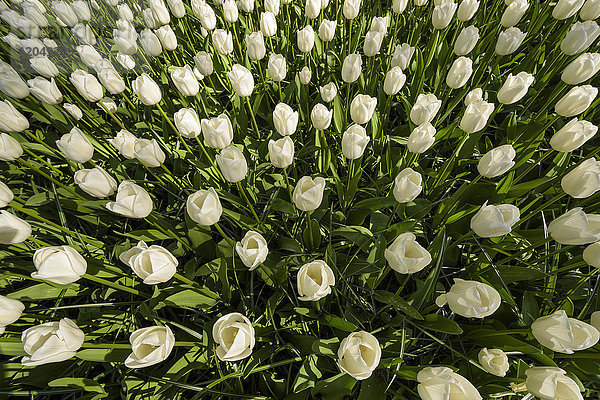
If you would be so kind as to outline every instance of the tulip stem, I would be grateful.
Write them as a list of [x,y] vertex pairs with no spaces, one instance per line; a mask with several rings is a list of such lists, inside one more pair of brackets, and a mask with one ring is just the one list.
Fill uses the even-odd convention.
[[287,171],[287,167],[283,169],[285,179],[291,203],[294,209],[294,213],[296,213],[296,208],[293,199],[292,189],[290,184],[288,175]]
[[159,111],[175,133],[180,141],[188,152],[192,155],[193,155],[193,153],[191,149],[182,137],[177,129],[168,117],[164,110],[162,108],[158,102],[156,105]]
[[194,287],[198,286],[199,285],[195,282],[178,273],[176,273],[172,276],[176,279],[184,283]]
[[347,176],[346,193],[345,206],[348,207],[350,194],[349,195],[350,188],[350,184],[353,173],[353,168],[354,160],[350,159],[349,163]]
[[313,247],[314,240],[313,238],[311,222],[311,217],[312,211],[308,211],[306,214],[307,220],[307,228],[309,232],[309,244],[312,249]]
[[259,130],[255,117],[254,112],[251,105],[249,97],[246,97],[246,101],[250,112],[254,127],[256,131],[258,138],[259,139],[260,139],[260,135]]
[[122,128],[120,129],[127,130],[121,120],[117,117],[100,101],[96,104],[100,105],[101,108],[112,117],[115,122]]
[[388,228],[393,220],[394,217],[400,204],[398,201],[394,207],[393,211],[390,216],[386,225],[386,229]]
[[235,241],[232,239],[225,233],[217,222],[214,225],[217,230],[226,241],[227,241],[233,246],[235,245]]
[[260,219],[257,214],[246,193],[242,186],[240,181],[236,182],[238,189],[245,201],[252,213],[258,224],[259,223],[260,225]]
[[32,169],[32,170],[41,175],[50,181],[59,186],[70,192],[81,199],[85,199],[84,197],[80,195],[71,187],[65,185],[29,163],[21,158],[18,158],[17,161]]
[[[183,184],[180,179],[173,174],[162,162],[160,166],[165,172],[173,178],[173,180],[176,184],[185,194],[189,196],[191,194],[188,190]],[[158,178],[158,175],[154,175],[157,177]],[[163,181],[160,178],[159,179],[159,180]]]
[[283,102],[283,99],[281,87],[281,81],[278,81],[278,87],[280,99],[280,102]]
[[105,279],[94,276],[86,273],[86,274],[82,275],[82,278],[110,287],[137,295],[147,297],[146,293],[140,292],[140,291],[123,285],[109,281]]

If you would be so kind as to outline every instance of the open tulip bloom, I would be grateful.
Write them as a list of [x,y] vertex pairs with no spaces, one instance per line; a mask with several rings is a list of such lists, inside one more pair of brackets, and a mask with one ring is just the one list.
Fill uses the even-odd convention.
[[600,0],[395,0],[383,1],[351,0],[0,0],[0,354],[3,358],[1,392],[13,397],[34,393],[40,400],[63,396],[142,400],[153,398],[399,398],[429,400],[470,400],[508,398],[554,400],[600,399],[600,278],[600,98]]

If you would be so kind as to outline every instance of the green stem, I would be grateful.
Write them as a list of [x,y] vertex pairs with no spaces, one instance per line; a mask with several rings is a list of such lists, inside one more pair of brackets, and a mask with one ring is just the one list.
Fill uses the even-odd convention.
[[243,188],[240,181],[238,181],[237,184],[238,189],[252,213],[258,224],[259,222],[260,224],[260,219],[257,214],[253,206],[247,196],[244,189]]
[[260,139],[260,134],[259,130],[255,117],[254,112],[251,105],[249,97],[246,97],[246,101],[250,112],[253,124],[257,134],[258,139]]
[[140,296],[147,297],[146,293],[140,292],[140,291],[123,285],[109,281],[105,279],[94,276],[86,273],[81,277],[83,278],[103,285],[111,287],[115,289],[131,293]]

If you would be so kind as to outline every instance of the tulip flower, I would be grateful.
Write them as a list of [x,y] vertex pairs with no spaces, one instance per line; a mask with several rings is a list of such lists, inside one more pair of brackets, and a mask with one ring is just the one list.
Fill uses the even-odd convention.
[[396,271],[402,274],[409,274],[419,272],[431,263],[432,258],[430,253],[416,241],[416,236],[412,233],[406,232],[399,235],[389,247],[385,251],[384,256],[391,268]]
[[487,124],[489,118],[494,110],[494,104],[485,101],[481,99],[468,104],[459,125],[462,130],[467,133],[474,133],[483,129]]
[[297,111],[293,111],[293,109],[288,105],[284,103],[278,103],[275,107],[273,113],[273,121],[276,131],[283,136],[289,136],[293,134],[296,130],[297,125],[299,116]]
[[586,0],[580,10],[579,16],[582,21],[596,20],[600,16],[600,0]]
[[417,379],[419,383],[417,390],[420,397],[424,400],[431,400],[440,398],[451,399],[457,399],[482,400],[481,395],[472,383],[462,376],[447,367],[426,367],[417,373]]
[[19,300],[10,298],[0,295],[0,334],[4,333],[6,326],[11,324],[15,322],[20,318],[25,307]]
[[515,27],[511,27],[501,32],[499,36],[496,44],[495,51],[498,55],[508,55],[514,53],[522,43],[527,33],[524,33],[519,29]]
[[161,54],[163,49],[160,41],[157,35],[149,29],[143,29],[140,34],[140,43],[145,53],[146,53],[150,56],[155,57]]
[[518,24],[528,9],[529,8],[529,4],[527,0],[514,0],[507,7],[502,15],[500,23],[503,27],[507,28],[512,27]]
[[241,150],[240,150],[233,144],[223,149],[222,149],[220,153],[216,155],[216,161],[225,179],[229,182],[235,183],[244,179],[247,173],[248,169],[246,160]]
[[561,116],[566,117],[572,117],[580,114],[589,108],[589,107],[596,97],[598,93],[598,89],[590,85],[583,85],[571,88],[555,105],[555,112]]
[[84,163],[92,159],[94,151],[94,147],[80,129],[73,127],[69,133],[64,135],[58,140],[56,142],[57,147],[66,158],[75,162]]
[[0,208],[6,207],[9,203],[13,201],[14,197],[14,195],[12,191],[7,185],[2,182],[0,182]]
[[298,73],[300,82],[304,85],[308,85],[310,83],[312,75],[311,70],[306,66],[304,67],[303,67],[301,71]]
[[360,54],[349,54],[344,60],[342,66],[342,70],[341,74],[343,82],[351,83],[355,82],[359,77],[361,73],[362,65],[362,60]]
[[152,200],[146,190],[140,186],[130,181],[124,181],[119,184],[117,191],[116,201],[107,203],[106,208],[115,213],[131,218],[145,218],[150,214],[153,208]]
[[335,277],[331,268],[322,260],[315,260],[302,266],[298,271],[297,276],[297,287],[299,295],[299,300],[304,301],[317,301],[331,293],[331,287],[335,285]]
[[501,204],[497,206],[491,205],[487,205],[487,200],[476,214],[471,218],[470,226],[477,235],[485,238],[498,237],[503,236],[511,232],[511,228],[520,219],[520,211],[516,206],[509,204]]
[[292,164],[294,157],[294,144],[288,135],[276,141],[270,140],[268,144],[269,156],[270,161],[272,165],[278,168],[285,168]]
[[583,120],[579,121],[577,118],[573,118],[558,131],[553,135],[550,141],[550,144],[554,150],[561,152],[570,152],[579,148],[596,134],[599,128],[591,123],[591,122]]
[[487,152],[479,161],[477,167],[478,170],[481,175],[487,178],[494,178],[503,174],[509,170],[514,166],[515,162],[513,161],[516,155],[514,148],[510,145],[502,145]]
[[177,38],[173,30],[170,25],[165,25],[155,30],[155,34],[159,39],[162,46],[165,50],[172,51],[177,48]]
[[565,192],[574,198],[586,198],[591,196],[595,193],[600,190],[600,163],[595,158],[591,158],[584,161],[564,176],[561,181],[561,186]]
[[33,263],[37,271],[30,275],[35,279],[40,279],[63,285],[75,282],[81,278],[87,271],[87,262],[76,250],[69,246],[55,246],[51,247],[46,247],[36,250],[33,257]]
[[589,48],[592,44],[600,35],[600,26],[594,21],[587,21],[583,22],[576,22],[571,28],[560,44],[561,51],[568,56],[578,54]]
[[471,318],[483,318],[493,314],[499,307],[501,303],[501,298],[499,293],[492,287],[484,283],[473,281],[468,281],[455,278],[454,283],[448,292],[437,297],[435,304],[442,308],[447,303],[453,312],[464,317]]
[[399,14],[403,13],[405,10],[407,6],[408,2],[408,0],[393,0],[392,3],[392,9],[394,13]]
[[194,58],[195,64],[199,71],[205,76],[210,76],[213,72],[213,63],[210,54],[204,51],[199,51]]
[[31,236],[32,232],[31,226],[27,222],[5,210],[0,210],[0,244],[7,244],[5,245],[20,243],[25,241]]
[[246,35],[246,45],[248,56],[251,60],[258,61],[264,58],[266,52],[266,48],[264,42],[264,38],[262,32],[254,32],[249,35]]
[[335,35],[336,26],[338,21],[332,20],[323,19],[319,27],[318,32],[319,37],[323,42],[327,42],[332,41]]
[[0,135],[0,161],[12,161],[17,159],[23,155],[23,149],[18,141],[11,136],[7,134],[2,132]]
[[453,63],[451,67],[446,76],[446,83],[450,88],[454,89],[458,89],[464,86],[471,76],[473,72],[472,64],[472,60],[468,58],[464,57],[458,57]]
[[84,333],[71,319],[64,318],[59,321],[49,322],[34,326],[27,329],[22,333],[21,338],[24,350],[28,354],[21,359],[21,364],[25,366],[35,366],[64,361],[73,357],[82,345],[84,341]]
[[561,79],[564,83],[571,85],[577,85],[593,77],[600,69],[600,53],[585,53],[582,54],[569,64],[562,72]]
[[320,93],[322,100],[329,103],[333,101],[337,95],[337,88],[334,82],[330,82],[324,86],[320,87]]
[[154,105],[160,102],[162,98],[161,90],[154,80],[147,74],[143,73],[134,80],[131,85],[133,90],[138,97],[142,103],[148,106]]
[[251,73],[248,69],[243,66],[239,64],[234,64],[231,71],[227,73],[227,75],[236,94],[241,97],[246,97],[250,96],[254,88],[254,79]]
[[357,17],[357,16],[360,11],[361,5],[361,1],[363,0],[344,0],[343,5],[343,14],[345,18],[351,20]]
[[222,5],[223,9],[223,15],[225,20],[230,23],[233,23],[237,22],[238,18],[238,8],[234,0],[225,0]]
[[130,267],[136,275],[140,277],[145,284],[152,285],[169,281],[176,272],[176,268],[178,265],[178,261],[166,248],[156,245],[149,246],[143,241],[139,241],[137,245],[119,255],[119,259]]
[[520,72],[516,75],[509,74],[503,85],[497,93],[498,102],[502,104],[512,104],[519,101],[521,99],[526,95],[529,88],[534,81],[534,75],[524,72]]
[[553,239],[559,243],[567,245],[582,245],[592,243],[600,240],[600,214],[586,214],[581,207],[576,207],[555,219],[548,225],[548,232]]
[[457,15],[457,19],[462,22],[466,22],[472,19],[479,7],[480,3],[478,0],[462,0],[458,8]]
[[356,124],[352,124],[344,133],[342,139],[342,151],[344,156],[349,159],[356,159],[360,158],[363,154],[366,147],[370,140],[371,139],[367,136],[365,128]]
[[396,177],[393,192],[395,199],[400,203],[407,203],[412,201],[422,192],[422,178],[421,174],[408,167],[401,171]]
[[132,352],[127,358],[124,363],[127,368],[141,368],[154,365],[165,360],[171,353],[175,343],[175,337],[171,330],[168,326],[152,326],[150,327],[142,328],[135,331],[130,335],[129,339],[132,348]]
[[407,147],[410,152],[418,154],[424,153],[426,151],[432,146],[435,141],[436,130],[430,122],[426,122],[422,124],[415,127],[409,136],[407,142]]
[[553,400],[557,399],[572,400],[584,400],[578,385],[574,380],[567,376],[565,371],[557,367],[535,367],[525,370],[526,380],[525,382],[527,391],[542,400]]
[[166,157],[165,154],[160,147],[156,139],[136,139],[133,150],[135,158],[143,164],[148,167],[158,167],[164,163]]
[[219,318],[214,324],[212,330],[213,339],[217,343],[216,354],[221,361],[237,361],[246,358],[251,354],[255,344],[255,331],[249,319],[245,316],[239,313],[230,313]]
[[442,1],[439,5],[435,4],[432,15],[432,24],[435,29],[441,30],[446,28],[450,23],[453,16],[457,9],[458,5],[452,0]]
[[[585,262],[589,265],[595,268],[600,268],[600,242],[596,242],[587,246],[584,250],[582,255]],[[596,327],[597,329],[600,328],[600,323],[595,325],[594,320],[594,314],[595,314],[600,318],[600,314],[597,314],[598,312],[592,313],[592,325]]]
[[287,69],[285,57],[279,54],[271,54],[268,61],[268,71],[269,75],[275,82],[279,82],[285,79],[287,73]]
[[297,208],[303,211],[312,211],[318,208],[321,204],[325,186],[325,180],[320,177],[314,178],[314,179],[309,176],[304,176],[298,180],[293,192],[293,200]]
[[431,122],[438,112],[442,104],[442,101],[437,99],[437,97],[433,94],[419,94],[415,103],[410,111],[410,118],[413,123],[417,125],[420,125],[426,122]]
[[462,29],[455,42],[453,50],[457,56],[464,56],[470,53],[476,45],[479,39],[479,29],[474,26],[470,26]]
[[199,84],[197,79],[189,65],[185,65],[184,67],[178,67],[174,69],[171,73],[171,77],[177,89],[185,96],[194,96],[198,93],[199,89]]
[[190,138],[194,138],[200,135],[201,129],[200,121],[196,112],[193,108],[182,108],[174,114],[174,119],[175,125],[178,131],[183,137]]
[[297,32],[297,44],[300,51],[304,53],[307,53],[311,51],[314,45],[315,36],[313,28],[309,24],[302,29]]
[[269,251],[268,250],[267,242],[260,233],[250,230],[245,235],[242,240],[237,242],[235,248],[236,252],[246,267],[251,271],[255,269],[266,260]]
[[571,17],[577,13],[582,6],[585,0],[558,0],[552,11],[552,15],[555,19],[559,20],[563,20]]
[[415,51],[415,47],[411,47],[408,43],[404,43],[401,45],[397,45],[392,56],[391,67],[399,66],[403,71],[407,69],[410,62]]
[[358,94],[352,101],[350,107],[350,111],[351,117],[354,122],[358,124],[364,124],[368,123],[371,119],[374,111],[377,105],[377,98],[368,95]]
[[365,36],[363,48],[363,53],[368,57],[373,57],[378,54],[384,38],[385,34],[379,31],[368,31]]
[[209,119],[202,119],[201,124],[204,140],[208,146],[217,149],[223,149],[230,145],[233,139],[233,128],[230,120],[226,114],[220,114],[219,116]]
[[571,354],[575,351],[585,350],[595,345],[600,340],[600,332],[591,325],[573,318],[569,318],[564,310],[559,310],[552,314],[536,319],[531,326],[532,332],[537,341],[544,346],[556,352]]
[[260,18],[260,27],[261,31],[265,37],[270,37],[275,35],[277,30],[277,24],[274,13],[266,12],[261,13]]
[[81,169],[74,173],[74,182],[85,192],[94,197],[103,198],[110,196],[117,190],[117,181],[107,172],[102,167],[97,166],[91,169]]
[[80,69],[76,69],[70,76],[70,80],[77,90],[82,97],[91,102],[96,102],[100,100],[104,95],[104,91],[102,85],[97,81],[96,77]]
[[44,56],[36,56],[38,57],[33,57],[29,59],[29,63],[34,70],[41,75],[47,78],[52,78],[58,76],[59,74],[58,68],[56,66],[48,57]]
[[351,334],[343,339],[338,350],[338,365],[341,370],[358,380],[363,380],[370,377],[379,364],[381,357],[381,348],[377,339],[370,333],[363,331],[352,332]]
[[483,348],[478,354],[478,358],[479,362],[486,371],[487,372],[495,376],[504,377],[510,366],[509,367],[508,357],[505,352],[500,349],[491,349]]
[[222,214],[222,207],[218,195],[212,187],[207,190],[200,190],[188,196],[186,204],[186,210],[191,219],[201,225],[206,226],[213,225],[218,222]]

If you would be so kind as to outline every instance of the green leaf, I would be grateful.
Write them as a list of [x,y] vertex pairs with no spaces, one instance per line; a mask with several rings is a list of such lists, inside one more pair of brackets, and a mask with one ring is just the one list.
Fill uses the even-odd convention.
[[360,226],[346,226],[341,228],[335,229],[332,233],[332,235],[337,236],[341,236],[358,246],[363,250],[366,250],[367,247],[374,242],[372,232],[368,229],[364,227]]
[[142,240],[146,242],[149,242],[161,240],[174,239],[166,234],[158,230],[152,229],[148,229],[146,230],[140,230],[122,233],[115,232],[119,234],[139,241]]
[[456,322],[438,314],[429,314],[424,316],[424,321],[414,321],[417,325],[423,328],[444,333],[457,335],[462,333],[463,329]]
[[4,341],[0,340],[0,354],[8,356],[24,356],[28,354],[24,350],[23,345],[21,341]]
[[181,290],[169,296],[164,300],[165,304],[174,306],[207,309],[212,307],[217,304],[218,295],[205,288],[201,289],[189,289]]
[[101,362],[123,362],[131,352],[131,349],[123,349],[119,348],[115,349],[101,348],[96,349],[85,349],[81,350],[76,353],[76,357],[82,360],[88,361]]
[[330,339],[322,339],[314,341],[312,345],[312,350],[316,353],[320,354],[334,358],[337,358],[337,352],[340,342],[338,338],[335,337]]
[[102,385],[91,379],[85,378],[72,378],[67,377],[63,378],[56,379],[48,383],[48,386],[53,387],[71,387],[80,388],[88,392],[93,392],[97,393],[106,394],[106,393]]
[[60,296],[65,297],[71,297],[80,295],[81,293],[79,284],[62,285],[45,283],[41,283],[36,285],[30,286],[15,292],[10,293],[6,295],[7,297],[23,301],[41,300],[50,299],[55,299]]
[[390,292],[382,290],[376,290],[374,296],[374,298],[378,301],[392,306],[410,317],[420,320],[424,320],[424,317],[414,308],[405,300],[400,296]]

